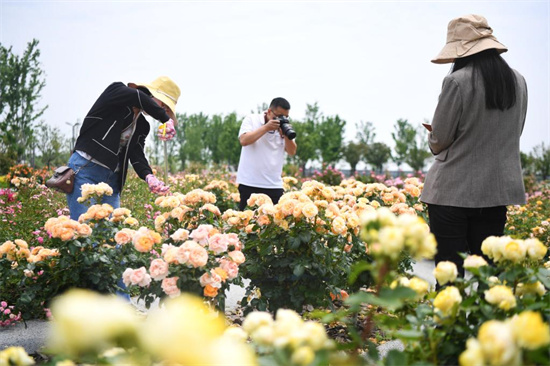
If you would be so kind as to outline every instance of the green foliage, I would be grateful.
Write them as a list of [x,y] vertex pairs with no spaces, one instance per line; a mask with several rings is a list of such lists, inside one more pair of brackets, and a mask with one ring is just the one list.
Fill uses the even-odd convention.
[[64,138],[59,128],[50,126],[42,122],[38,125],[38,129],[36,131],[36,145],[41,154],[40,159],[41,166],[45,166],[48,168],[63,165],[68,161],[69,157],[68,140]]
[[394,141],[395,145],[393,157],[393,161],[399,166],[406,161],[409,149],[415,138],[416,132],[412,125],[405,119],[400,119],[395,122],[394,128],[395,132],[392,132],[391,136]]
[[233,167],[235,169],[237,168],[240,156],[241,146],[238,139],[238,134],[240,127],[242,121],[238,119],[236,113],[232,113],[224,117],[220,115],[214,115],[210,120],[208,128],[210,132],[206,134],[206,145],[210,154],[210,161],[215,164],[226,164]]
[[383,167],[386,162],[391,158],[391,149],[386,144],[378,142],[374,142],[367,146],[364,156],[366,162],[372,165],[373,169],[380,173],[383,171]]
[[329,165],[323,164],[322,170],[320,171],[315,170],[312,176],[312,179],[323,183],[327,185],[334,186],[338,186],[346,176],[342,172],[335,168]]
[[46,83],[43,79],[44,73],[39,63],[40,51],[38,47],[39,40],[34,39],[26,45],[28,46],[21,57],[12,53],[12,47],[6,48],[0,44],[0,96],[0,129],[2,133],[0,141],[0,155],[11,160],[12,156],[18,163],[29,157],[35,142],[34,137],[33,122],[39,118],[47,107],[37,108],[37,104],[40,98],[40,94]]
[[374,126],[372,122],[365,122],[361,121],[360,123],[356,124],[357,134],[357,136],[356,136],[360,143],[365,144],[363,145],[368,145],[374,142],[374,139],[376,135]]
[[418,126],[415,131],[415,135],[409,146],[407,157],[406,156],[405,161],[415,172],[422,171],[424,167],[426,159],[432,156],[428,146],[427,130],[422,126]]
[[365,154],[367,145],[363,144],[362,142],[358,143],[352,141],[347,144],[343,149],[342,155],[346,162],[350,164],[351,170],[350,175],[354,175],[356,171],[356,167],[357,165]]
[[550,175],[550,147],[545,146],[543,141],[541,144],[534,147],[532,153],[530,154],[535,168],[535,172],[541,176],[542,180],[546,180]]
[[337,114],[336,116],[323,117],[317,128],[319,136],[318,147],[323,164],[334,164],[342,157],[343,143],[344,138],[343,136],[346,124],[346,121],[341,119]]
[[317,156],[317,150],[319,137],[317,133],[316,127],[321,118],[321,114],[319,111],[319,107],[316,102],[314,105],[307,104],[305,120],[303,122],[292,120],[292,125],[297,134],[297,145],[298,145],[296,154],[290,159],[300,166],[303,173],[308,162],[315,159]]

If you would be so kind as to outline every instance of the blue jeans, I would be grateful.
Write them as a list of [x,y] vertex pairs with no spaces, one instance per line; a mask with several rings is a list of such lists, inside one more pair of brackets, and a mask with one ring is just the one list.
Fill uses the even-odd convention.
[[[120,208],[120,191],[118,187],[118,172],[113,172],[109,169],[93,162],[90,162],[75,151],[70,158],[68,164],[77,173],[75,177],[74,188],[73,192],[67,195],[67,201],[70,212],[70,218],[77,221],[81,214],[87,212],[88,206],[77,202],[77,200],[81,195],[81,186],[84,184],[98,184],[102,182],[106,183],[113,188],[113,192],[112,196],[103,196],[102,203],[110,204],[114,208]],[[92,198],[92,205],[97,202]],[[83,168],[79,170],[82,166]]]
[[[118,188],[118,172],[113,172],[109,169],[93,162],[90,162],[75,151],[70,158],[68,164],[77,173],[75,177],[74,188],[73,192],[67,195],[67,201],[70,212],[71,219],[76,220],[87,211],[88,206],[77,202],[77,200],[81,195],[81,186],[86,183],[91,184],[96,184],[104,182],[114,189],[112,196],[103,196],[102,203],[110,204],[114,208],[120,208],[120,192]],[[129,295],[116,291],[118,295],[130,301]],[[122,289],[126,288],[120,277],[118,284]],[[92,204],[96,203],[96,199],[92,199]]]

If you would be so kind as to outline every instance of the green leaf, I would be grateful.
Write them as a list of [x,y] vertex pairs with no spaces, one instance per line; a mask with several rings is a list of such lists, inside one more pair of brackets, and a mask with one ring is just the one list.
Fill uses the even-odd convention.
[[353,265],[351,269],[351,271],[348,278],[348,283],[351,284],[355,283],[360,274],[366,271],[370,270],[371,266],[372,267],[371,263],[366,262],[362,261],[363,262],[358,262]]
[[388,366],[400,366],[407,365],[408,363],[408,358],[407,354],[397,350],[393,350],[389,351],[385,359],[384,365]]
[[305,269],[303,265],[301,264],[297,264],[294,268],[293,273],[296,277],[301,277],[304,272]]
[[408,330],[404,329],[405,330],[400,330],[394,333],[398,338],[408,340],[418,340],[422,339],[423,335],[423,333],[422,332],[417,330],[409,329]]
[[289,248],[294,250],[299,248],[301,244],[301,241],[299,237],[290,237],[289,240]]
[[547,288],[550,288],[550,279],[549,274],[542,270],[537,273],[537,277],[540,282]]
[[359,305],[363,303],[379,306],[393,310],[397,309],[403,305],[405,300],[414,298],[416,296],[416,292],[411,289],[403,287],[398,287],[394,289],[383,288],[378,296],[373,295],[375,294],[362,292],[351,295],[346,301],[347,304],[352,305]]

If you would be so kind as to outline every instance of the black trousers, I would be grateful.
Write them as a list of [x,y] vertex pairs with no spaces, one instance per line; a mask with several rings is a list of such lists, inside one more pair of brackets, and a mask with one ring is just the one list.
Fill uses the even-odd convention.
[[440,261],[450,261],[456,264],[459,271],[460,275],[464,276],[463,260],[457,253],[466,253],[482,255],[481,246],[483,240],[490,236],[502,236],[507,217],[506,215],[507,211],[506,206],[502,206],[483,208],[468,208],[448,206],[444,206],[429,204],[428,209],[430,228],[436,239],[437,243],[437,253],[435,257],[436,266]]
[[283,195],[284,191],[282,188],[278,189],[271,189],[254,187],[248,186],[241,184],[239,184],[238,188],[240,195],[240,200],[239,207],[240,211],[244,211],[247,205],[247,201],[253,193],[262,193],[268,195],[271,199],[274,204],[278,203],[279,199]]

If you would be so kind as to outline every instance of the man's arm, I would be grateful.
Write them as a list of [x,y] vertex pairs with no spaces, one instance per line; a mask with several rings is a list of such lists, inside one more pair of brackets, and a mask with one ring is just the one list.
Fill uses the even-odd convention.
[[279,128],[279,121],[275,120],[270,120],[265,124],[260,127],[254,131],[246,132],[239,136],[239,139],[241,146],[246,146],[251,144],[255,142],[260,138],[266,133],[270,131],[275,130]]
[[297,145],[295,141],[296,140],[291,140],[284,136],[285,142],[285,150],[288,155],[292,156],[296,154],[297,149]]

